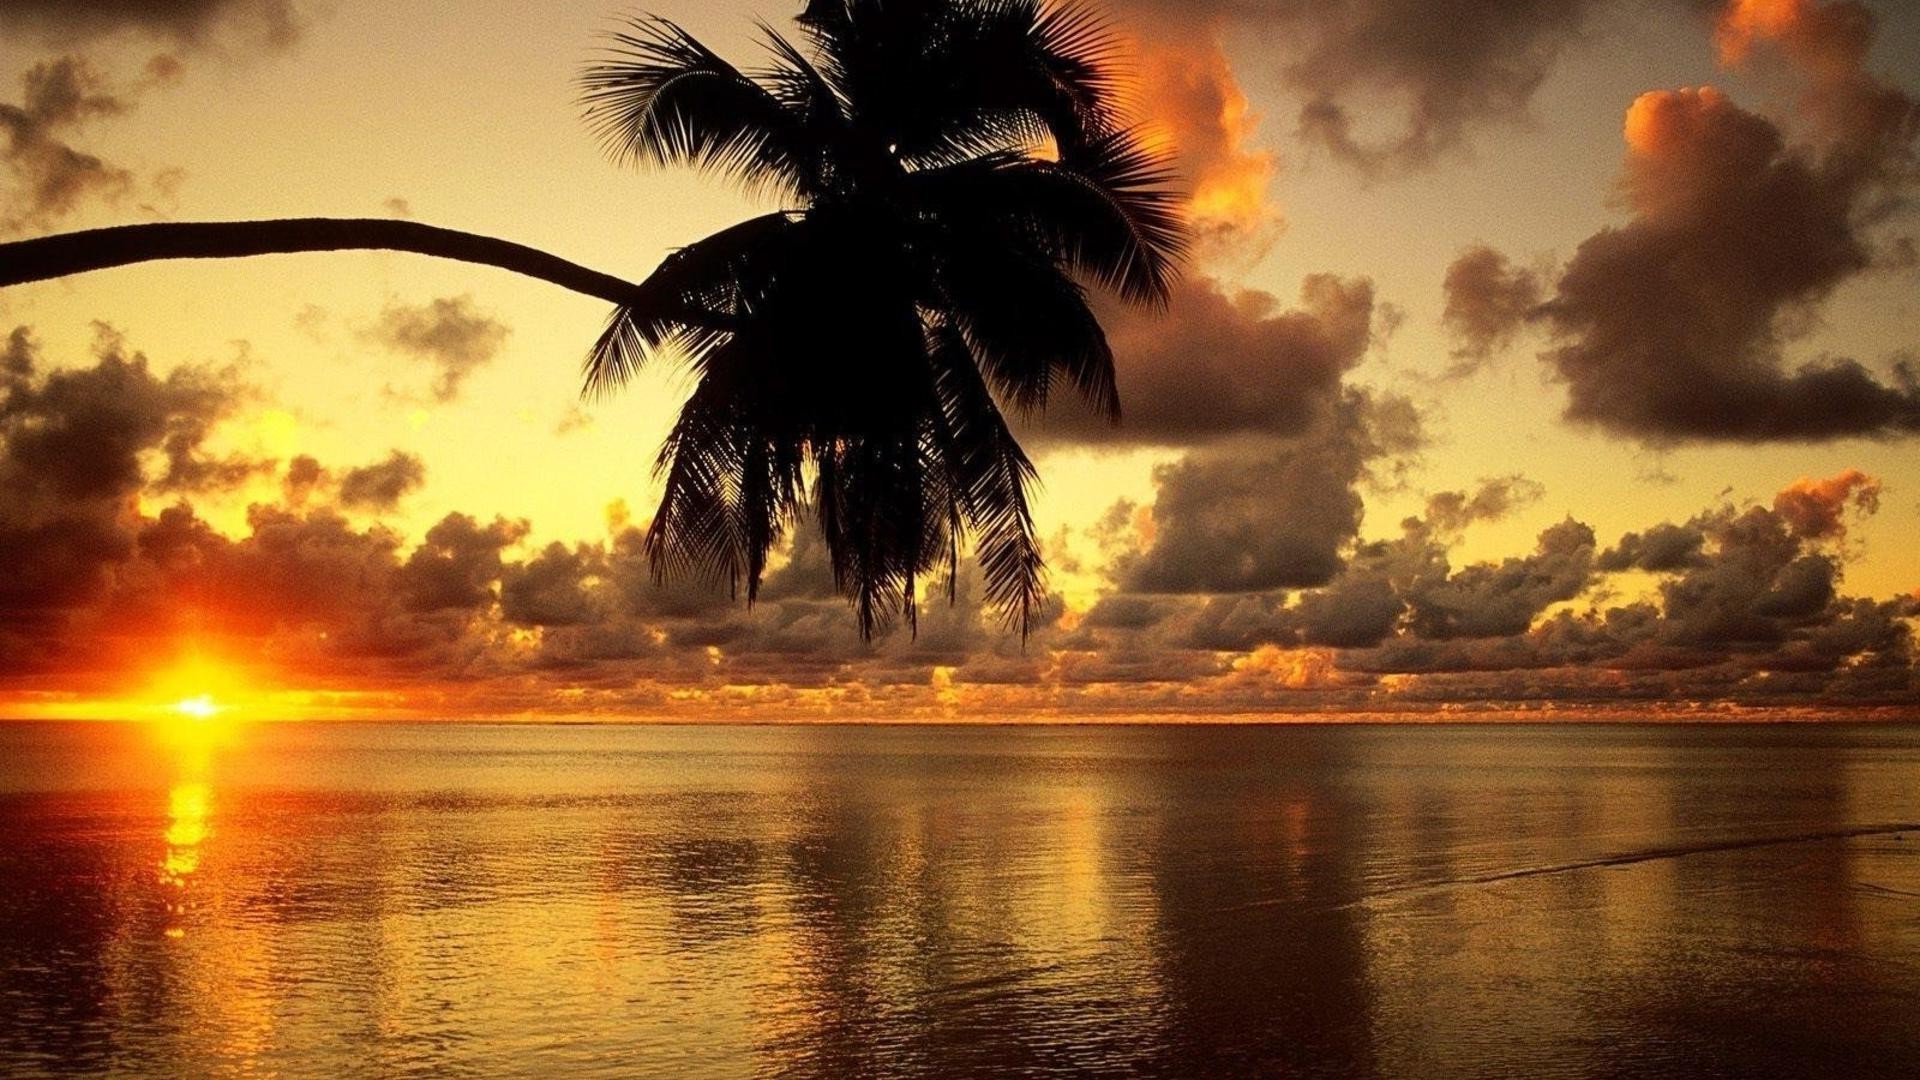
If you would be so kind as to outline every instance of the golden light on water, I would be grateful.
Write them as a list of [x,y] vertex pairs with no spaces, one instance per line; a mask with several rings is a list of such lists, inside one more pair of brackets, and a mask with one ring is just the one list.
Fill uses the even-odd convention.
[[167,849],[162,865],[163,881],[183,888],[187,878],[197,870],[199,865],[199,848],[209,834],[208,820],[211,792],[209,785],[198,781],[177,783],[169,792],[169,822],[165,837]]
[[188,779],[175,784],[169,792],[168,826],[165,835],[165,852],[159,868],[160,881],[167,891],[164,936],[176,940],[185,936],[185,921],[190,909],[189,892],[193,876],[199,869],[202,845],[210,834],[209,814],[212,790],[205,781]]
[[216,751],[233,743],[241,716],[252,711],[238,706],[256,697],[239,666],[195,649],[173,666],[154,676],[146,697],[158,737],[171,753],[174,778],[168,793],[167,818],[157,875],[164,892],[165,914],[163,933],[168,939],[184,938],[193,907],[192,896],[195,876],[200,870],[204,846],[212,834],[212,766]]

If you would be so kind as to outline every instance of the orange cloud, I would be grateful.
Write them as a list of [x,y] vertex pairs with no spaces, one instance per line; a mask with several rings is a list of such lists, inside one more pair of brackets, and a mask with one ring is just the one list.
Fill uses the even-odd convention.
[[1241,677],[1274,683],[1289,689],[1309,689],[1337,684],[1339,679],[1335,653],[1325,648],[1284,648],[1272,645],[1262,645],[1232,662],[1232,670]]
[[1204,244],[1203,256],[1258,254],[1282,227],[1282,214],[1269,200],[1269,187],[1278,170],[1278,156],[1256,143],[1260,119],[1241,88],[1220,39],[1213,29],[1157,25],[1137,42],[1138,106],[1147,123],[1173,145],[1190,190],[1190,214]]
[[1780,41],[1791,37],[1807,25],[1813,10],[1812,0],[1731,0],[1720,15],[1716,29],[1716,43],[1722,63],[1730,66],[1743,62],[1757,43],[1764,41]]
[[1845,513],[1850,505],[1863,515],[1877,512],[1882,488],[1880,480],[1857,469],[1848,469],[1837,475],[1824,479],[1802,478],[1778,493],[1774,501],[1774,509],[1790,526],[1796,535],[1808,539],[1844,538],[1846,531]]
[[1641,94],[1630,107],[1625,117],[1623,133],[1630,151],[1643,157],[1664,157],[1698,139],[1699,134],[1706,126],[1705,116],[1731,106],[1726,96],[1712,86],[1671,90],[1655,90]]

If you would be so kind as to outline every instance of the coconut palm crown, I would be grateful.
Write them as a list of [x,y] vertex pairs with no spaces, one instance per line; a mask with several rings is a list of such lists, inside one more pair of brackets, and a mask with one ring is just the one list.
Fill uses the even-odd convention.
[[616,159],[655,166],[686,165],[717,172],[787,207],[747,220],[674,252],[620,304],[585,364],[588,393],[610,392],[665,355],[689,365],[695,384],[657,458],[664,491],[647,540],[655,574],[720,579],[756,598],[770,553],[804,512],[821,528],[836,580],[868,637],[899,613],[912,623],[919,583],[942,573],[951,598],[963,544],[974,548],[988,600],[1025,635],[1044,596],[1044,567],[1028,500],[1035,473],[1002,411],[1038,411],[1063,381],[1103,415],[1119,419],[1112,353],[1088,302],[1088,286],[1149,306],[1165,300],[1187,242],[1168,162],[1121,114],[1114,34],[1089,9],[1024,0],[812,0],[798,19],[797,43],[767,28],[764,67],[738,69],[669,20],[638,19],[580,79],[586,115]]

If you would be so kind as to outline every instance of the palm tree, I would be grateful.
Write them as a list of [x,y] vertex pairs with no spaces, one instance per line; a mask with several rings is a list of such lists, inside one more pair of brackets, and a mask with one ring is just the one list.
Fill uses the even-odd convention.
[[0,245],[0,286],[152,259],[362,248],[407,250],[507,268],[614,302],[618,306],[585,363],[586,393],[613,391],[662,354],[686,362],[698,378],[657,458],[665,490],[647,539],[655,574],[725,580],[755,600],[769,554],[807,509],[823,532],[836,580],[869,637],[898,612],[912,623],[920,580],[943,571],[951,597],[963,543],[972,543],[990,600],[1024,636],[1044,595],[1044,568],[1027,498],[1034,471],[1001,411],[1043,409],[1058,378],[1111,419],[1120,416],[1111,352],[1085,292],[1092,285],[1139,304],[1164,302],[1187,246],[1180,201],[1166,159],[1121,115],[1114,35],[1088,8],[1039,0],[810,0],[798,20],[802,48],[767,27],[767,65],[742,71],[666,19],[639,18],[581,78],[586,115],[617,160],[710,169],[784,205],[673,252],[645,281],[631,284],[519,245],[408,222],[334,219],[126,226]]

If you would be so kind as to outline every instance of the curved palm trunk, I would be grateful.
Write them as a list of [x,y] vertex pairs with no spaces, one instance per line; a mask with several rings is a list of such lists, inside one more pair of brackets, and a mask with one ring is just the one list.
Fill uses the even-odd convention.
[[636,285],[517,243],[408,221],[385,219],[302,218],[253,221],[136,224],[82,231],[0,244],[0,288],[147,261],[178,259],[233,258],[269,254],[349,250],[396,250],[498,267],[618,304],[632,300]]

